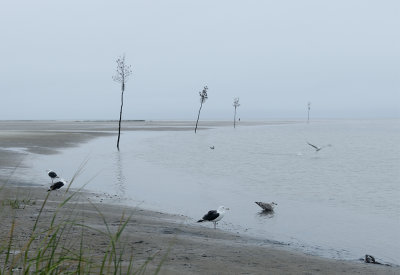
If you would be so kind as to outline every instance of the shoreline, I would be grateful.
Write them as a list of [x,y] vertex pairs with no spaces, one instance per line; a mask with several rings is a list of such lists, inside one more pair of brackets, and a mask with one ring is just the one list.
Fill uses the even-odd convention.
[[[143,213],[144,219],[127,233],[127,239],[133,242],[134,246],[145,243],[155,251],[167,251],[172,240],[176,244],[171,249],[174,256],[168,259],[160,274],[171,274],[182,273],[186,274],[221,273],[212,266],[215,261],[227,266],[226,273],[244,273],[261,274],[266,272],[290,274],[298,274],[302,272],[314,274],[335,274],[339,273],[352,274],[356,273],[371,274],[396,274],[400,273],[399,267],[390,267],[360,263],[351,261],[336,260],[313,256],[274,247],[270,245],[259,245],[256,240],[246,236],[240,236],[227,232],[192,225],[182,224],[185,217],[123,206],[133,212]],[[103,132],[93,125],[94,132],[82,132],[82,125],[69,125],[71,132],[64,132],[61,128],[66,126],[56,124],[51,131],[41,129],[44,125],[36,126],[36,131],[28,130],[29,135],[23,135],[24,130],[18,131],[0,131],[1,142],[12,148],[25,146],[29,152],[37,154],[48,154],[57,153],[57,149],[78,145],[100,136],[114,134]],[[40,188],[6,185],[7,192],[0,193],[9,195],[18,190],[23,190],[22,193],[34,194],[35,200],[40,200],[42,195]],[[121,210],[121,205],[98,203],[103,211],[109,214],[109,219],[118,220],[122,212],[112,210]],[[0,154],[0,168],[11,160],[19,157],[18,152],[10,151],[8,155]],[[99,226],[99,217],[90,212],[84,214],[89,216],[94,225]],[[152,130],[165,130],[164,125],[155,126],[153,124],[149,127],[161,127]],[[145,251],[138,250],[139,255],[146,255]],[[141,216],[133,216],[135,220],[139,220]],[[0,178],[0,182],[4,184],[4,179]],[[135,238],[141,236],[140,241]],[[142,227],[141,222],[147,226]],[[7,143],[2,142],[7,139]],[[22,215],[24,211],[20,211]]]
[[[119,221],[123,215],[132,215],[129,222],[122,235],[123,243],[133,250],[134,264],[137,268],[151,257],[146,274],[153,274],[161,261],[163,263],[159,274],[314,274],[399,274],[400,268],[381,265],[368,264],[361,262],[328,259],[304,254],[273,245],[259,244],[256,239],[209,228],[186,224],[184,216],[174,215],[132,207],[102,203],[102,196],[91,192],[78,192],[71,189],[68,194],[72,192],[77,192],[77,196],[62,207],[59,215],[63,217],[77,216],[83,219],[86,226],[105,231],[105,226],[100,216],[88,202],[90,200],[99,210],[106,220],[111,231],[116,231],[120,225]],[[0,215],[3,221],[1,227],[0,244],[7,239],[13,214],[17,217],[18,226],[15,230],[14,242],[24,245],[35,217],[46,195],[46,189],[42,187],[13,187],[8,186],[1,186],[0,201],[12,199],[29,199],[31,204],[24,205],[23,209],[4,211]],[[40,229],[44,230],[51,220],[56,207],[66,197],[65,189],[57,192],[52,192],[40,218]],[[89,232],[85,237],[87,248],[97,252],[92,257],[100,257],[108,248],[105,238],[100,234]],[[74,230],[67,235],[71,240],[78,239],[82,233],[78,230]],[[3,210],[7,209],[3,202]]]

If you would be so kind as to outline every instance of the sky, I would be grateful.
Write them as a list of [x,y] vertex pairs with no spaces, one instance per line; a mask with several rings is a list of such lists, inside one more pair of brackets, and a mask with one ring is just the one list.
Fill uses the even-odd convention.
[[208,85],[208,99],[201,110],[201,119],[233,119],[233,98],[240,97],[238,115],[242,120],[303,118],[307,117],[307,103],[311,102],[310,118],[400,118],[400,0],[338,0],[332,1],[310,0],[246,0],[204,0],[200,1],[180,0],[119,0],[111,1],[93,0],[43,1],[43,0],[0,1],[0,120],[21,119],[119,119],[121,88],[112,78],[116,69],[116,59],[125,54],[127,63],[132,66],[132,74],[127,83],[124,95],[123,119],[172,119],[195,120],[200,106],[199,92]]

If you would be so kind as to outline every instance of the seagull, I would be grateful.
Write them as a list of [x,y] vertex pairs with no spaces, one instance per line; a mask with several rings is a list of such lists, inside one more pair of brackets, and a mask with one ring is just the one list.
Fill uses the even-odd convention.
[[210,146],[210,150],[211,148],[212,150],[216,148],[214,146]]
[[50,170],[46,170],[47,173],[50,178],[51,178],[52,182],[52,184],[55,178],[59,178],[59,177],[54,171]]
[[331,145],[330,144],[320,147],[312,144],[308,142],[307,143],[307,144],[314,148],[316,151],[317,152],[326,147],[330,147]]
[[216,229],[216,225],[218,221],[219,221],[224,217],[225,211],[230,209],[223,206],[219,206],[217,210],[212,210],[208,211],[208,213],[204,215],[202,219],[201,219],[196,222],[200,222],[209,221],[214,223],[214,229]]
[[258,205],[263,209],[263,211],[269,212],[273,212],[274,210],[274,206],[278,204],[274,202],[269,203],[259,202],[254,202]]
[[64,186],[65,183],[67,183],[63,180],[59,181],[58,181],[50,186],[51,187],[47,190],[48,192],[53,190],[57,190]]

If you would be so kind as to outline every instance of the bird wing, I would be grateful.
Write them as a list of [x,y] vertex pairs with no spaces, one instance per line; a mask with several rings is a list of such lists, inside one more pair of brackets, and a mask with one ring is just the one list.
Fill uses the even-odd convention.
[[307,144],[318,150],[319,148],[320,150],[320,148],[308,142],[307,143]]
[[272,211],[273,209],[272,205],[267,203],[261,202],[254,202],[261,207],[263,209],[268,211]]
[[220,214],[215,210],[211,210],[206,214],[204,215],[202,219],[205,220],[210,221],[214,220],[220,216]]
[[63,185],[64,187],[64,183],[61,181],[59,181],[50,186],[50,190],[60,189]]

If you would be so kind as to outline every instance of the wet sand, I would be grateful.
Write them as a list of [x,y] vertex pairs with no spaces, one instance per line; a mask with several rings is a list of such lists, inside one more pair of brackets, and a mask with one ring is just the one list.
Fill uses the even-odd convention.
[[[75,199],[62,207],[61,216],[79,218],[88,226],[105,230],[104,224],[98,213],[88,201],[92,201],[99,209],[109,223],[111,230],[117,230],[122,213],[132,216],[123,234],[124,244],[133,250],[135,266],[139,266],[151,256],[153,260],[148,264],[147,273],[151,274],[165,257],[160,274],[400,274],[400,268],[368,264],[362,262],[334,260],[311,256],[291,251],[286,247],[262,244],[259,240],[212,229],[194,224],[188,224],[185,217],[107,203],[103,195],[86,192],[79,192]],[[58,148],[75,145],[103,135],[111,135],[112,123],[78,122],[25,122],[9,124],[0,123],[0,146],[12,148],[28,148],[29,151],[43,154],[56,153]],[[0,243],[8,237],[12,217],[17,216],[16,242],[23,244],[26,240],[42,202],[47,194],[45,186],[15,186],[12,179],[2,177],[0,181],[0,201],[15,198],[24,199],[28,198],[36,204],[29,204],[23,209],[13,210],[4,205],[1,209]],[[108,244],[102,235],[91,232],[85,235],[86,245],[100,258],[108,248]],[[64,191],[50,193],[49,201],[41,217],[40,226],[45,228],[49,223],[54,213],[54,206],[63,199]],[[131,130],[149,127],[153,129],[189,128],[190,123],[172,125],[167,123],[144,125],[146,122],[131,122]],[[19,163],[22,152],[0,150],[0,168],[7,164],[12,169],[13,163]],[[72,230],[68,233],[70,239],[80,239],[81,230]]]

